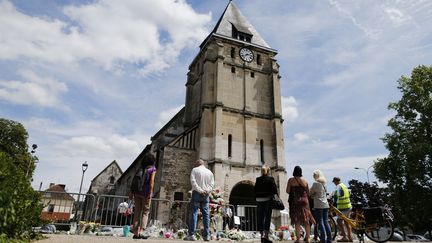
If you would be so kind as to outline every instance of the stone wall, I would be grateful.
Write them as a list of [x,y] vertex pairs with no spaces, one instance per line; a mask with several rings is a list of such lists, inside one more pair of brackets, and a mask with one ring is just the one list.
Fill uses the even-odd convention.
[[115,194],[115,184],[117,180],[122,174],[122,172],[118,166],[114,161],[113,163],[112,163],[108,166],[96,177],[92,180],[90,190],[89,188],[90,193],[99,194],[97,195],[106,194]]
[[187,200],[188,191],[192,190],[191,189],[190,178],[190,174],[195,162],[197,158],[197,152],[193,150],[189,149],[183,149],[175,147],[170,146],[166,146],[164,150],[163,159],[163,163],[162,167],[160,171],[161,175],[160,180],[156,185],[160,192],[160,198],[164,198],[170,200],[174,200],[174,192],[182,192],[184,196],[184,200]]

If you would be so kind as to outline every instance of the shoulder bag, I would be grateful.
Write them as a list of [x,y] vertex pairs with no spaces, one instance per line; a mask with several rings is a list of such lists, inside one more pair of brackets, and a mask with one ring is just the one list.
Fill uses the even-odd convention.
[[277,194],[274,194],[271,200],[270,201],[270,205],[271,209],[279,210],[283,210],[285,209],[284,205],[282,201]]

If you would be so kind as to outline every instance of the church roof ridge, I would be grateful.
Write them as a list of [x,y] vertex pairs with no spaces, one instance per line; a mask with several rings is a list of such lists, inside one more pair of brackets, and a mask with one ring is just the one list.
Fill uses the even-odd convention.
[[206,39],[201,45],[201,47],[205,44],[208,38],[214,34],[232,39],[233,28],[239,31],[249,35],[253,36],[250,43],[270,49],[272,49],[260,35],[256,29],[254,28],[240,11],[235,4],[234,1],[230,0],[221,16],[216,24],[214,28]]

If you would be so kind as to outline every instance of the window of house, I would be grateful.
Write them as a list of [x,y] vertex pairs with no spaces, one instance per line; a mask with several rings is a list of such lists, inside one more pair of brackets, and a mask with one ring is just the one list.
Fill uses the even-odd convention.
[[53,213],[54,212],[55,204],[49,204],[48,207],[48,211],[49,213]]
[[175,192],[174,195],[174,200],[177,201],[182,201],[184,200],[184,196],[183,192]]
[[265,163],[264,158],[264,142],[262,138],[260,141],[260,152],[261,162],[264,164]]
[[113,176],[112,175],[109,179],[109,183],[112,184],[116,183],[115,182],[115,177]]
[[231,67],[231,73],[235,73],[235,67]]
[[260,54],[257,54],[256,59],[258,65],[261,65],[261,58]]
[[228,157],[232,157],[232,136],[230,133],[228,136]]
[[254,77],[254,72],[251,72],[250,75],[253,79]]
[[235,58],[235,48],[233,47],[231,47],[231,58]]

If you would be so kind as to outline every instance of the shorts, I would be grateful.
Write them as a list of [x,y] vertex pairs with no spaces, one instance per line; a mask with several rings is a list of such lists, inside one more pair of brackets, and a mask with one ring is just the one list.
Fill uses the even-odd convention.
[[[351,210],[352,212],[351,208],[347,209],[343,209],[339,210],[343,215],[349,218],[350,218],[351,214]],[[338,220],[342,220],[342,219],[338,217]]]

